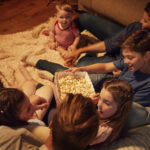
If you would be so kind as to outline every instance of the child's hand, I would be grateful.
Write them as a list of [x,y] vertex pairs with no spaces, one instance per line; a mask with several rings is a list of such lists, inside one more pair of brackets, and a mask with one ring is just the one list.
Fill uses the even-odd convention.
[[71,52],[75,50],[77,48],[73,45],[71,45],[68,47],[68,51]]
[[46,108],[49,106],[49,103],[46,101],[47,100],[41,97],[36,95],[31,95],[33,96],[29,96],[31,97],[29,98],[31,103],[33,106],[35,110]]
[[113,71],[113,73],[114,77],[118,77],[121,73],[123,71],[120,70],[116,70],[118,71]]
[[66,61],[65,59],[64,61],[64,66],[69,67],[67,68],[71,68],[75,66],[75,65],[71,63]]
[[98,92],[97,94],[93,95],[92,100],[92,101],[94,104],[98,104],[99,99],[100,95]]
[[60,50],[60,54],[64,59],[64,57],[68,52],[66,50],[62,50],[61,52]]
[[52,49],[56,50],[57,46],[57,43],[55,42],[49,42],[48,45],[50,49]]

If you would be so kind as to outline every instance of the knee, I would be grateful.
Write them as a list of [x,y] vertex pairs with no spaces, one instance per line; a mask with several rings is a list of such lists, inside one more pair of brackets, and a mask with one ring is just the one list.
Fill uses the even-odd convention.
[[79,20],[85,23],[88,23],[91,19],[91,15],[87,13],[82,14],[79,18]]

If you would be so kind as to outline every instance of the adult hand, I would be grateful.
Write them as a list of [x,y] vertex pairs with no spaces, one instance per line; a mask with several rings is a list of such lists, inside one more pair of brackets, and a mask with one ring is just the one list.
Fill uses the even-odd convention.
[[33,95],[29,97],[30,101],[33,106],[35,110],[46,108],[49,106],[49,103],[46,101],[47,100],[41,97],[36,95]]
[[79,50],[75,50],[71,52],[70,52],[65,55],[64,56],[65,62],[68,64],[73,65],[76,61],[80,55],[80,51]]

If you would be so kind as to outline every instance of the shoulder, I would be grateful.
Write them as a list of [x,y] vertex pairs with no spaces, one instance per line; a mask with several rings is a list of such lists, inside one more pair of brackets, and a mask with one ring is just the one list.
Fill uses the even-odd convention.
[[134,22],[130,24],[126,27],[127,30],[133,32],[137,30],[142,28],[142,24],[139,22]]
[[117,67],[115,68],[122,70],[124,67],[125,66],[123,58],[122,57],[117,60],[112,63]]

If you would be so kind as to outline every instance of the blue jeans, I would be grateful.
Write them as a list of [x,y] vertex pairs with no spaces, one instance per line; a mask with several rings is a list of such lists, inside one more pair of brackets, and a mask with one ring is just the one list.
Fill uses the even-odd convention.
[[125,27],[117,23],[112,21],[109,19],[103,17],[97,16],[92,15],[87,13],[83,13],[85,14],[82,14],[79,18],[75,19],[75,21],[78,26],[81,32],[82,31],[85,29],[89,31],[99,39],[102,40],[104,40],[113,36],[114,36],[124,28]]

